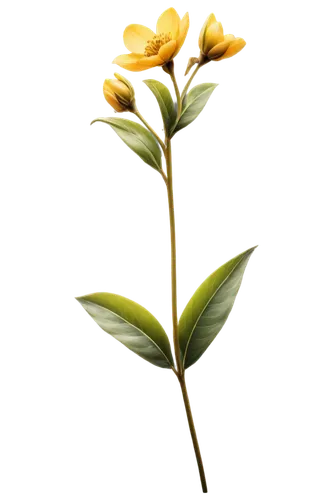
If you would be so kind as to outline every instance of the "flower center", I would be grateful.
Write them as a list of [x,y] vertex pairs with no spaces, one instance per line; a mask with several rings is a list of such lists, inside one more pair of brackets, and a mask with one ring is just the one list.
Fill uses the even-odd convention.
[[172,35],[170,31],[169,33],[162,33],[158,35],[155,35],[152,40],[148,40],[147,43],[146,48],[145,46],[144,56],[149,57],[153,56],[158,54],[160,48],[167,43],[172,39]]

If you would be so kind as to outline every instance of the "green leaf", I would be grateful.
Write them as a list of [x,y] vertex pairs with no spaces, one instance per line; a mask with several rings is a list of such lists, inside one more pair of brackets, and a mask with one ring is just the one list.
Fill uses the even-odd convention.
[[156,140],[152,134],[141,125],[135,122],[126,119],[116,118],[98,118],[93,121],[92,124],[96,122],[102,122],[110,125],[113,129],[124,142],[131,149],[146,163],[157,170],[161,170],[161,150]]
[[126,298],[119,295],[107,293],[96,293],[76,298],[88,313],[102,329],[124,344],[129,349],[151,363],[162,368],[171,368],[174,364],[170,346],[169,340],[163,328],[154,316],[144,308],[138,304]]
[[185,99],[182,113],[174,131],[174,134],[194,121],[201,112],[205,106],[209,98],[214,90],[218,84],[207,83],[203,83],[196,86],[190,91]]
[[187,305],[181,316],[179,323],[179,337],[181,352],[185,369],[189,367],[197,361],[207,349],[224,325],[229,315],[240,287],[245,269],[249,259],[252,253],[256,247],[254,247],[232,259],[220,267],[205,280],[196,291]]
[[165,129],[165,130],[169,136],[175,123],[177,115],[174,103],[169,90],[165,85],[158,81],[153,79],[144,80],[144,82],[154,94],[158,102],[161,112]]

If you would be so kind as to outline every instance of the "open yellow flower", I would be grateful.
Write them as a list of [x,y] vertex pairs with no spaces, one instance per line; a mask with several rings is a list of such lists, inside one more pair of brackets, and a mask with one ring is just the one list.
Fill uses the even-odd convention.
[[181,21],[181,19],[175,9],[169,8],[158,18],[156,33],[144,26],[136,24],[129,25],[125,30],[123,35],[125,47],[132,53],[118,56],[113,62],[126,69],[132,71],[142,71],[157,66],[163,66],[173,59],[179,52],[185,40],[189,27],[189,16],[187,12]]
[[199,38],[199,47],[204,59],[219,61],[233,56],[242,50],[247,43],[241,38],[237,38],[233,35],[224,35],[222,24],[216,21],[214,14],[210,14],[203,26]]

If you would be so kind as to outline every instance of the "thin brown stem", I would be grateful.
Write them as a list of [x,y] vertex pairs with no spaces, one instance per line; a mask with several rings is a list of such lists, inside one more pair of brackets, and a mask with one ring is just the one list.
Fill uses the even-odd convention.
[[182,392],[185,407],[189,426],[196,458],[199,471],[202,488],[203,494],[208,492],[203,463],[200,450],[194,423],[190,404],[186,386],[185,379],[184,375],[178,377]]

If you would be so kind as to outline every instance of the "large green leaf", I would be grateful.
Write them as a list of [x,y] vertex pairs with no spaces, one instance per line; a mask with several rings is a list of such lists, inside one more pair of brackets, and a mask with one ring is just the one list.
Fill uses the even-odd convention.
[[131,149],[146,163],[157,170],[161,169],[161,150],[156,140],[152,134],[141,125],[135,122],[126,119],[116,118],[98,118],[93,121],[92,124],[96,122],[102,122],[110,125],[113,129],[124,142]]
[[202,355],[220,331],[225,323],[233,306],[235,299],[240,287],[245,269],[249,259],[252,253],[256,247],[254,247],[232,259],[220,267],[205,280],[196,291],[190,300],[182,314],[179,323],[179,336],[181,352],[185,369],[195,363]]
[[158,102],[161,112],[165,129],[165,130],[169,136],[175,123],[177,115],[174,103],[169,90],[165,85],[158,81],[153,79],[144,80],[144,82],[154,94]]
[[196,86],[191,90],[185,99],[183,106],[183,110],[179,120],[174,130],[174,134],[194,121],[201,112],[205,106],[209,98],[214,90],[218,84],[207,83],[203,83]]
[[96,293],[76,298],[84,308],[100,327],[122,343],[128,348],[146,360],[157,366],[164,368],[171,368],[174,364],[170,346],[169,340],[163,328],[154,316],[144,308],[138,304],[124,297],[115,294],[105,293]]

